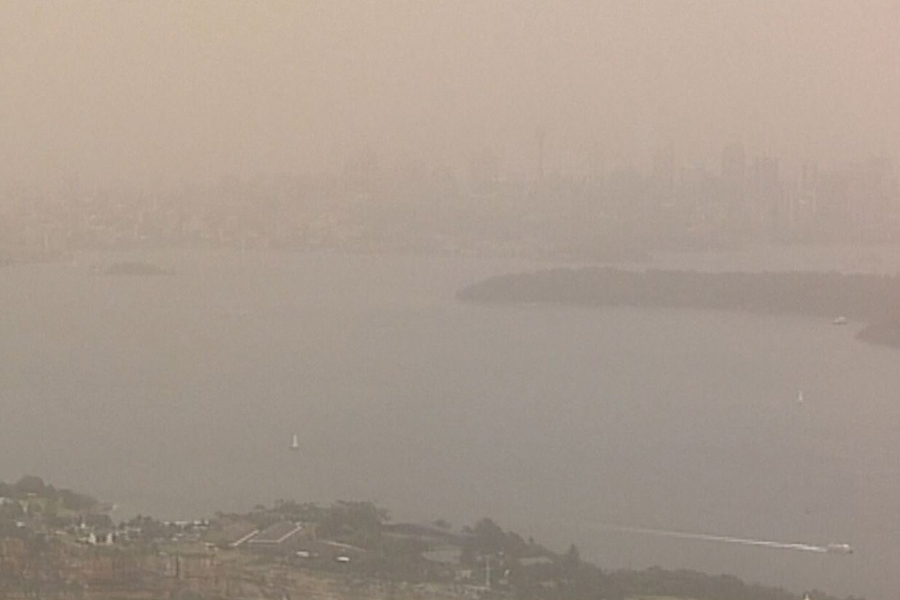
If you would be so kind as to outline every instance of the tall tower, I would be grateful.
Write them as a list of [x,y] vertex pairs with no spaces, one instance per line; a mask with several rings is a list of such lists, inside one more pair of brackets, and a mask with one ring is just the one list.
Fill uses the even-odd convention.
[[539,126],[536,131],[536,136],[538,155],[538,180],[543,182],[544,176],[544,158],[546,134],[545,130]]
[[733,143],[726,146],[723,150],[720,176],[722,187],[724,207],[724,212],[731,227],[737,231],[741,231],[748,227],[751,212],[747,204],[747,173],[745,152],[743,146],[739,143]]
[[741,144],[735,143],[727,146],[723,149],[722,158],[721,176],[726,185],[733,188],[739,188],[743,187],[745,179],[746,161],[744,149]]

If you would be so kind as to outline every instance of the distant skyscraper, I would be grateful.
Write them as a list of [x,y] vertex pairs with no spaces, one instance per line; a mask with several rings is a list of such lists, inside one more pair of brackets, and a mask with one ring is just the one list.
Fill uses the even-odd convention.
[[777,158],[765,156],[754,159],[749,178],[749,185],[750,189],[749,200],[751,204],[752,224],[765,234],[769,234],[783,228],[783,191],[780,172],[779,162]]
[[542,127],[538,127],[536,131],[536,136],[538,155],[538,180],[543,182],[545,170],[545,150],[546,132]]
[[731,229],[742,230],[747,228],[750,210],[747,204],[747,180],[745,151],[741,143],[732,143],[723,148],[721,170],[722,200],[725,214]]
[[807,162],[802,165],[799,184],[800,198],[803,214],[808,218],[818,213],[819,168],[817,164]]
[[746,175],[746,160],[743,146],[736,142],[725,147],[722,154],[722,166],[721,177],[728,187],[743,188]]
[[379,158],[378,154],[373,148],[367,148],[353,155],[345,161],[344,168],[344,178],[356,191],[365,192],[371,192],[380,175]]
[[473,158],[471,162],[471,176],[473,191],[480,193],[486,193],[495,191],[496,185],[499,178],[499,162],[497,156],[490,150],[486,150]]
[[674,149],[670,144],[669,146],[658,148],[654,154],[652,168],[652,175],[654,182],[662,192],[670,196],[674,187],[675,173],[675,166]]

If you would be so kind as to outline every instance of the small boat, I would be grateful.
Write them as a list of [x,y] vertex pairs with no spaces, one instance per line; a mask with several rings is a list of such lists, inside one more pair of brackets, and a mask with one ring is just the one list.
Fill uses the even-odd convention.
[[798,393],[797,402],[799,404],[803,404],[804,402],[804,397],[803,392],[801,389]]
[[836,325],[845,325],[848,323],[848,319],[844,316],[838,316],[833,320],[833,324]]
[[291,446],[290,446],[292,450],[299,450],[300,447],[298,437],[296,434],[293,434],[292,439]]
[[850,544],[842,543],[830,543],[826,546],[826,550],[828,553],[843,554],[853,554],[854,550]]

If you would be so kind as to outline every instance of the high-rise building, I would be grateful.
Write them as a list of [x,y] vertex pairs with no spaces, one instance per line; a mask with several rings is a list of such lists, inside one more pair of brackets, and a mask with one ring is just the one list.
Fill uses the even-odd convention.
[[741,143],[732,143],[723,148],[720,179],[721,185],[721,200],[728,228],[734,233],[747,231],[752,211],[747,204],[747,175],[745,151]]
[[786,213],[783,206],[783,191],[778,158],[764,156],[754,159],[747,181],[751,223],[752,228],[758,233],[769,235],[775,233],[784,226],[782,220]]
[[670,145],[656,150],[653,157],[652,172],[653,181],[658,190],[663,194],[664,198],[671,198],[673,192],[675,181],[675,165],[674,148]]
[[546,132],[542,127],[538,127],[536,131],[537,151],[538,151],[537,162],[537,171],[538,181],[543,181],[545,172],[545,152]]
[[723,149],[721,171],[722,180],[736,187],[743,187],[746,175],[746,161],[744,147],[739,143],[733,143],[728,145]]
[[495,191],[497,182],[499,179],[499,161],[496,155],[490,150],[487,150],[472,158],[471,165],[471,179],[473,191],[480,194],[491,193]]
[[797,182],[795,200],[795,224],[797,233],[804,237],[809,235],[819,216],[819,199],[820,175],[817,163],[804,163],[801,168]]

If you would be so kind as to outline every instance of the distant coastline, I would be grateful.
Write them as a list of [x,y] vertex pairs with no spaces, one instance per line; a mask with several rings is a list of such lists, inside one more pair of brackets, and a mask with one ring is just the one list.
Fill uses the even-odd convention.
[[460,290],[456,297],[463,302],[498,305],[528,303],[547,303],[589,307],[612,306],[729,310],[773,314],[787,314],[832,319],[846,319],[868,323],[856,336],[866,342],[900,348],[900,313],[894,308],[900,298],[900,277],[826,272],[703,273],[692,271],[629,271],[620,269],[587,267],[576,269],[560,268],[492,277]]

